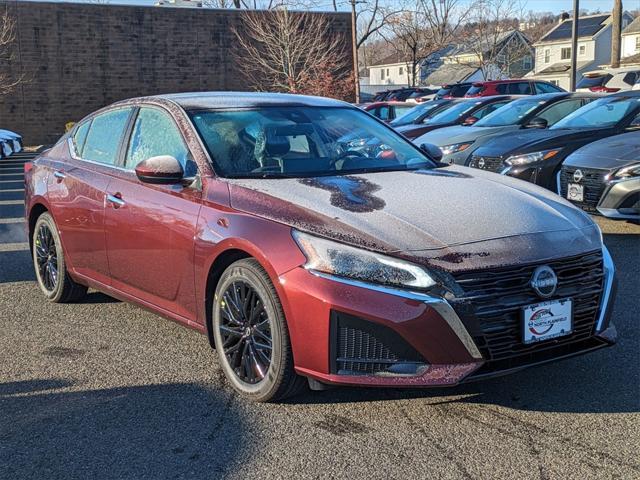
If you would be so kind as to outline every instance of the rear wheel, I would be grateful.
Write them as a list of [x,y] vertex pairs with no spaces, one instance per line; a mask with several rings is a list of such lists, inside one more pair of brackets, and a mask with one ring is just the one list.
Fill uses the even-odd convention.
[[233,387],[237,391],[244,397],[254,401],[263,402],[279,400],[297,393],[305,384],[304,379],[296,374],[294,370],[292,353],[284,314],[277,294],[267,274],[255,259],[242,259],[229,266],[222,275],[216,289],[213,304],[213,335],[222,370]]
[[46,211],[37,219],[32,238],[34,267],[38,284],[49,301],[57,303],[61,303],[77,301],[87,293],[87,287],[79,284],[72,280],[67,270],[61,243],[54,220]]

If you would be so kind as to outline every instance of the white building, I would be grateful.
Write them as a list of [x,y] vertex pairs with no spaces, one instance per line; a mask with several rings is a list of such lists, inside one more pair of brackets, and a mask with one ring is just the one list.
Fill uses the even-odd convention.
[[199,8],[203,6],[202,1],[200,0],[156,0],[153,6],[163,7],[186,8]]
[[[526,76],[548,81],[569,91],[570,83],[572,20],[567,19],[562,21],[548,32],[535,45],[535,66],[533,71]],[[610,64],[611,56],[612,30],[610,13],[579,17],[578,26],[577,80],[581,77],[584,72],[595,70],[601,65]],[[628,12],[623,13],[622,25],[623,29],[632,22],[633,18]]]
[[633,57],[640,54],[640,15],[630,23],[622,32],[621,49],[621,56],[623,63],[630,63],[629,60]]

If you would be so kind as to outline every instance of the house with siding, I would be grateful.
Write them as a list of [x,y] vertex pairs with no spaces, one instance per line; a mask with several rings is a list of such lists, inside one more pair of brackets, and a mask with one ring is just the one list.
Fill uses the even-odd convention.
[[[561,18],[560,22],[534,44],[535,52],[535,68],[527,77],[548,81],[567,90],[570,88],[572,33],[572,20]],[[610,64],[611,58],[612,26],[611,13],[579,17],[578,26],[577,79],[581,78],[582,74],[596,69],[600,66]],[[633,21],[633,17],[626,11],[622,20],[622,28],[624,29]]]

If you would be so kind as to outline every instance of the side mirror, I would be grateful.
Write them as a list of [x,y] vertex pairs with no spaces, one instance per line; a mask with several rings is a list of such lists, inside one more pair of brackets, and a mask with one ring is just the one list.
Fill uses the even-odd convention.
[[138,178],[141,182],[153,184],[173,184],[180,183],[184,175],[183,169],[181,165],[175,157],[169,155],[153,156],[142,161],[136,166],[135,171]]
[[442,152],[439,147],[435,145],[427,143],[422,143],[419,148],[430,158],[436,162],[440,162],[443,156]]
[[548,122],[546,119],[539,117],[534,117],[523,127],[528,128],[544,129],[548,127]]
[[477,117],[473,116],[469,116],[463,121],[462,125],[467,126],[473,125],[474,124],[479,120]]

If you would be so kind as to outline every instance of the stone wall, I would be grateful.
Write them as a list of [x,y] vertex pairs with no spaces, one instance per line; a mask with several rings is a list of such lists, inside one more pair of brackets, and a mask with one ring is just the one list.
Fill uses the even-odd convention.
[[[78,120],[94,110],[124,98],[170,92],[224,90],[249,90],[250,86],[245,83],[232,51],[236,43],[232,29],[240,20],[241,11],[192,8],[167,8],[94,4],[29,2],[0,0],[0,12],[7,8],[18,24],[13,58],[9,61],[0,59],[0,69],[23,75],[24,81],[12,94],[0,97],[0,127],[20,132],[28,145],[52,143],[63,133],[65,123]],[[334,34],[343,36],[345,43],[350,41],[350,16],[346,13],[316,13],[329,16]]]

